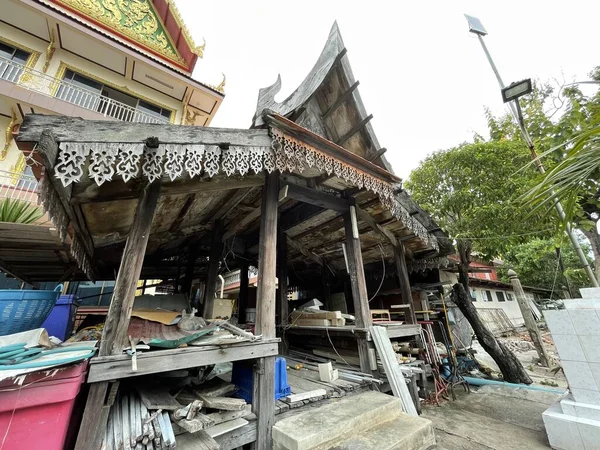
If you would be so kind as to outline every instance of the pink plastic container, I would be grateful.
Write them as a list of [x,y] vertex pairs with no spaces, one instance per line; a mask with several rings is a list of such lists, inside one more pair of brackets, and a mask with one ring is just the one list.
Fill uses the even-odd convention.
[[[87,361],[60,369],[53,375],[53,369],[27,374],[21,386],[13,384],[13,380],[5,380],[0,383],[0,450],[63,450],[67,436],[73,407],[81,386],[84,382],[87,371]],[[1,441],[6,436],[3,447]]]

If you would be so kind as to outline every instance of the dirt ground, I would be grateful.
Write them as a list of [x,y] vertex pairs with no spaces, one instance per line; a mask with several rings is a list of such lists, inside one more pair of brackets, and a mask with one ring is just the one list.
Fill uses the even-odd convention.
[[434,425],[439,450],[526,450],[549,449],[547,438],[542,419],[542,414],[545,409],[560,398],[560,394],[529,390],[508,388],[501,386],[484,386],[473,390],[468,394],[461,389],[457,389],[457,400],[445,402],[440,407],[432,405],[424,407],[422,416],[432,421]]

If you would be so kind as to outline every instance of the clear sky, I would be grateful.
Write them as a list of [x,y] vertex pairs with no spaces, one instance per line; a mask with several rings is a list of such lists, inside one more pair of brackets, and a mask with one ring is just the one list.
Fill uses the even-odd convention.
[[221,81],[221,71],[227,75],[226,97],[211,126],[248,128],[254,112],[259,88],[271,85],[281,73],[283,86],[276,99],[280,101],[286,98],[304,78],[318,58],[334,20],[338,22],[367,112],[374,115],[372,122],[381,145],[388,149],[386,155],[398,175],[405,178],[428,153],[472,140],[475,132],[487,136],[484,106],[489,106],[496,114],[504,111],[498,85],[475,36],[469,33],[463,13],[479,17],[490,34],[485,39],[506,84],[525,78],[583,80],[595,65],[600,65],[595,50],[598,44],[597,19],[600,12],[600,2],[576,0],[566,2],[530,0],[477,1],[473,0],[400,1],[308,0],[291,2],[280,0],[236,1],[176,0],[180,11],[197,43],[207,42],[204,59],[198,61],[194,76],[201,81],[216,85]]

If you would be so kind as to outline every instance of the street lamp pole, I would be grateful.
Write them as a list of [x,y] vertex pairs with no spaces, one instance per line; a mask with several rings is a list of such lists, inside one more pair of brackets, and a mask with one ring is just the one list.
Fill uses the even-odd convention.
[[[537,153],[533,142],[525,126],[524,120],[518,97],[508,103],[514,118],[516,119],[522,135],[529,148],[532,159],[539,173],[544,174],[545,170],[543,165]],[[487,32],[481,23],[479,19],[471,16],[465,15],[470,27],[470,32],[476,34],[491,67],[497,79],[499,85],[502,91],[506,87],[483,39]],[[566,232],[570,239],[574,249],[593,287],[600,287],[597,279],[590,265],[570,224],[566,222]],[[559,217],[561,221],[565,222],[565,214],[564,210],[552,189],[553,202]]]

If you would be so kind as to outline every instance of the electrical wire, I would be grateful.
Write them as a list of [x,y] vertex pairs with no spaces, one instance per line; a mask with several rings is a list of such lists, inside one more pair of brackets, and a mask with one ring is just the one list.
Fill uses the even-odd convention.
[[369,304],[378,294],[382,286],[385,279],[386,271],[384,255],[383,248],[381,244],[379,244],[378,243],[381,254],[382,264],[382,277],[381,282],[377,290],[373,296],[368,300]]

